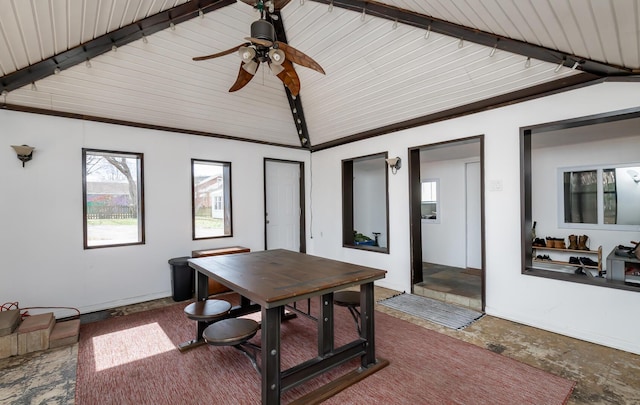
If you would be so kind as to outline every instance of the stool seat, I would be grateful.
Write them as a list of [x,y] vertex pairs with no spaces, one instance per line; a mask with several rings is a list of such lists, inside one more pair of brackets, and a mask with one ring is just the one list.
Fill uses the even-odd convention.
[[345,307],[354,306],[360,306],[360,291],[340,291],[334,293],[334,304]]
[[344,290],[346,291],[339,291],[334,293],[334,304],[343,307],[347,307],[351,314],[354,320],[358,333],[359,334],[361,333],[360,322],[360,312],[356,309],[360,307],[360,291]]
[[189,319],[199,321],[212,322],[225,316],[230,312],[232,306],[228,301],[213,299],[202,301],[197,301],[188,305],[184,310],[185,313]]
[[231,318],[222,320],[211,325],[206,328],[203,333],[203,339],[209,344],[216,346],[235,346],[245,342],[253,337],[259,329],[259,323],[253,320],[242,318]]

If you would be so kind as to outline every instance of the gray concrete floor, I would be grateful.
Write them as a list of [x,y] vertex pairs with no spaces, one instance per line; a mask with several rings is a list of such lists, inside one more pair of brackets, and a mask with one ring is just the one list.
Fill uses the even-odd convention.
[[[595,404],[606,404],[621,405],[640,404],[640,356],[567,337],[486,315],[463,330],[453,330],[406,314],[381,305],[375,305],[377,310],[501,354],[538,368],[577,382],[576,387],[568,403],[572,405]],[[0,404],[73,404],[75,392],[75,369],[77,361],[77,345],[15,357],[0,360]],[[113,309],[110,316],[123,316],[131,313],[172,304],[172,300],[164,299]],[[396,295],[398,291],[376,287],[375,294],[377,301]]]
[[482,311],[482,281],[480,269],[466,269],[430,263],[423,263],[423,282],[417,284],[413,286],[413,293],[418,295],[435,299],[453,304],[470,308],[478,311]]

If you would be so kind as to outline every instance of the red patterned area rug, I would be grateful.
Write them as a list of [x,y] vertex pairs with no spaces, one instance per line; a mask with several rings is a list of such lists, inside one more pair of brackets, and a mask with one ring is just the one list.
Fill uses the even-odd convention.
[[[193,338],[195,334],[195,322],[188,320],[183,313],[184,303],[167,307],[82,325],[79,346],[76,394],[76,405],[115,404],[260,404],[260,378],[248,359],[239,351],[230,347],[215,347],[206,345],[181,353],[175,348],[178,344]],[[324,402],[337,405],[352,404],[564,404],[568,400],[575,383],[495,353],[376,311],[376,335],[377,355],[390,361],[390,365]],[[316,325],[307,318],[300,316],[282,324],[282,366],[286,368],[316,355]],[[355,360],[349,364],[288,391],[282,397],[283,403],[287,403],[354,368],[359,363]],[[352,319],[346,308],[336,307],[336,346],[352,340],[357,333]],[[252,341],[259,344],[260,332]]]

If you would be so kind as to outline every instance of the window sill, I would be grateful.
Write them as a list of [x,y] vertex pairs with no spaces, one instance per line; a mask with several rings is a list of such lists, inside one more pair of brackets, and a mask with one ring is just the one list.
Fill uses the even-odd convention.
[[640,284],[625,282],[623,281],[611,280],[599,277],[591,277],[584,275],[575,274],[534,268],[526,268],[521,274],[527,275],[564,281],[603,287],[629,291],[640,292]]
[[351,245],[343,244],[343,247],[353,249],[370,251],[380,253],[384,253],[388,254],[389,253],[388,248],[368,245]]

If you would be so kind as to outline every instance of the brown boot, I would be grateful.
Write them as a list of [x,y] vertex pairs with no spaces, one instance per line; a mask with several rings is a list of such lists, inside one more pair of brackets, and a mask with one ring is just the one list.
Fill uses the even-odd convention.
[[586,245],[588,238],[588,236],[586,235],[580,235],[578,239],[578,245],[577,249],[580,250],[589,250],[589,249]]
[[569,235],[569,245],[568,249],[575,250],[579,249],[578,248],[577,239],[578,239],[577,235]]
[[550,237],[546,237],[546,247],[550,248],[554,248],[555,246],[555,239]]
[[555,241],[555,245],[554,247],[558,249],[565,249],[566,247],[564,239],[560,238],[556,238]]

